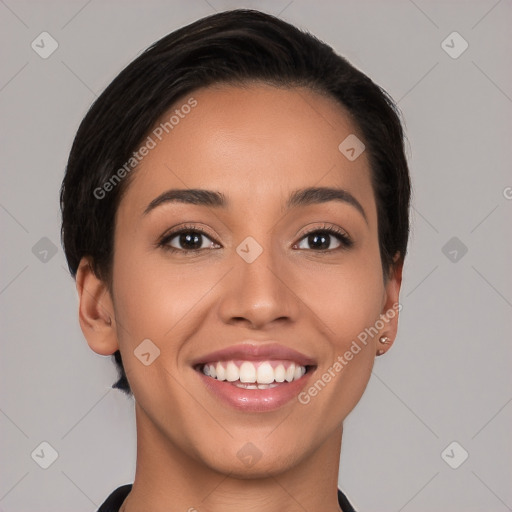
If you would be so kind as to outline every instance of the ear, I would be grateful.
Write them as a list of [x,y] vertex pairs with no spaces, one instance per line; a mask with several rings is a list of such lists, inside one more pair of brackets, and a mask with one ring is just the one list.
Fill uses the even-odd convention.
[[[399,312],[402,307],[399,301],[399,296],[402,280],[403,260],[399,263],[399,252],[394,256],[394,266],[391,270],[390,275],[385,285],[380,319],[384,325],[380,331],[376,340],[377,350],[376,355],[382,355],[390,349],[396,337],[398,328],[398,322]],[[380,340],[384,336],[388,339],[383,344]]]
[[111,355],[119,348],[118,344],[114,313],[113,303],[107,285],[94,274],[89,256],[81,259],[76,276],[76,287],[79,299],[79,320],[82,331],[91,349],[95,352],[102,355]]

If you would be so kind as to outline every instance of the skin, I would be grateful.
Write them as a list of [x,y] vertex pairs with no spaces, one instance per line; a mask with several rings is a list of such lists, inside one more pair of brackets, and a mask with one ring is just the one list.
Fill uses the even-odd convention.
[[[116,218],[112,293],[91,271],[88,258],[82,259],[77,276],[80,325],[91,349],[106,356],[120,349],[135,401],[137,433],[137,466],[133,489],[123,504],[122,512],[183,510],[291,512],[309,510],[340,511],[337,501],[338,468],[344,420],[360,399],[369,380],[377,350],[391,347],[377,342],[381,334],[395,340],[398,314],[305,406],[295,399],[273,412],[249,413],[231,408],[211,396],[190,363],[196,357],[251,339],[263,343],[271,339],[316,359],[318,366],[310,383],[325,373],[365,328],[371,326],[400,299],[401,265],[386,282],[383,278],[378,242],[376,206],[366,152],[351,163],[337,148],[342,140],[358,131],[347,112],[332,100],[305,89],[285,89],[255,83],[246,88],[220,85],[194,91],[197,106],[143,159],[119,206]],[[222,191],[232,204],[226,209],[169,202],[143,216],[144,209],[158,195],[171,188],[201,188]],[[363,205],[367,221],[353,205],[337,201],[283,210],[290,191],[309,186],[339,187],[348,191]],[[172,243],[181,253],[167,252],[156,244],[164,232],[187,223],[206,230],[201,252],[187,255],[177,236]],[[302,235],[306,229],[326,223],[342,228],[354,242],[352,248],[340,248],[336,238],[330,235],[330,249],[321,252]],[[146,367],[132,353],[148,337],[162,352],[153,363]],[[250,235],[264,250],[250,265],[236,253],[236,247]],[[236,453],[250,440],[261,453],[261,458],[250,468],[242,463]]]

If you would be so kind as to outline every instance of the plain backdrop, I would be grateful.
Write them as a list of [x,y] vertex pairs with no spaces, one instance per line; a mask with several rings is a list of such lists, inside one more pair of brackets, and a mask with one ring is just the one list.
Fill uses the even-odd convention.
[[[135,433],[133,401],[111,387],[117,375],[112,359],[91,352],[78,325],[76,292],[60,244],[59,189],[74,134],[87,109],[114,77],[147,46],[175,29],[214,12],[240,7],[256,8],[274,14],[320,37],[386,89],[398,103],[404,117],[413,185],[412,233],[404,273],[399,334],[392,351],[377,360],[366,394],[345,423],[339,484],[359,512],[512,511],[512,393],[511,374],[512,250],[510,226],[512,207],[511,143],[512,91],[511,42],[512,6],[511,0],[453,1],[402,0],[390,1],[219,1],[32,1],[0,0],[2,62],[0,74],[1,152],[0,220],[2,231],[0,289],[1,325],[0,409],[1,447],[0,511],[7,512],[93,512],[116,486],[133,481],[135,462]],[[57,459],[45,470],[37,456],[43,449],[49,458],[54,449]],[[56,50],[44,59],[42,54],[56,45]]]

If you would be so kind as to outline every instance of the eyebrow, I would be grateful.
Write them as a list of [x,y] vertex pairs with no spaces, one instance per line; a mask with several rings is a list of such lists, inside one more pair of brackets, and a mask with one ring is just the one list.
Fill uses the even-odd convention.
[[[228,208],[230,202],[222,192],[202,189],[172,189],[162,193],[150,202],[142,214],[145,215],[159,206],[166,203],[183,203],[204,206],[219,208]],[[354,196],[344,189],[327,187],[309,187],[296,190],[291,193],[286,204],[286,209],[288,209],[333,201],[339,201],[350,205],[356,208],[361,214],[368,224],[367,216],[364,209],[361,204]]]

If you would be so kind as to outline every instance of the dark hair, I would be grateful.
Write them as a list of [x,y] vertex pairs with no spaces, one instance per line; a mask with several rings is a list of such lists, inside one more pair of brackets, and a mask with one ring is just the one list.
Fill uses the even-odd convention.
[[[282,87],[305,87],[338,101],[350,113],[364,140],[372,172],[372,183],[377,205],[379,246],[385,280],[394,266],[404,262],[409,234],[409,207],[411,188],[408,167],[404,150],[404,135],[396,106],[386,92],[327,45],[313,36],[273,16],[254,10],[237,9],[223,12],[201,19],[166,36],[151,46],[124,69],[118,75],[94,103],[80,125],[73,143],[60,193],[62,216],[61,237],[70,272],[75,279],[80,259],[88,254],[92,259],[92,270],[112,289],[112,269],[115,216],[120,200],[130,181],[130,173],[102,199],[96,192],[128,161],[160,117],[181,98],[199,88],[218,83],[243,85],[255,81]],[[131,395],[119,350],[113,356],[119,371],[119,379],[113,386]]]

